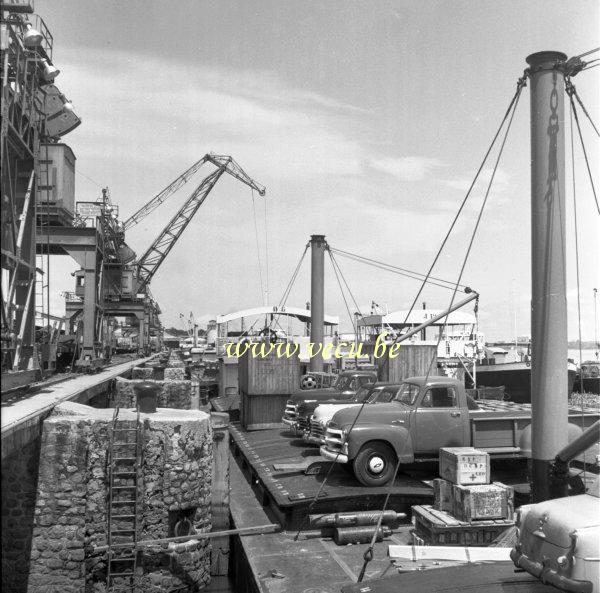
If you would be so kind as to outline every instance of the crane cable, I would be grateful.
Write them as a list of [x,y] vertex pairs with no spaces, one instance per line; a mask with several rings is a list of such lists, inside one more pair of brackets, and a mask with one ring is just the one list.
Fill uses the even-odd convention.
[[[575,120],[581,145],[585,160],[591,187],[598,213],[600,214],[600,206],[595,188],[585,145],[580,125],[576,106],[572,97],[576,94],[576,90],[567,76],[565,83],[565,88],[570,100],[571,109]],[[598,132],[594,125],[594,129]]]
[[264,230],[265,252],[265,282],[266,292],[265,299],[268,305],[269,293],[269,255],[268,232],[267,202],[267,196],[265,195],[263,199],[264,201]]
[[[511,102],[507,115],[509,115],[506,128],[486,191],[463,261],[448,309],[452,308],[464,271],[470,255],[471,251],[482,217],[508,136],[518,104],[522,89],[526,83],[525,76],[519,79],[516,93]],[[395,469],[382,510],[379,516],[369,547],[365,552],[363,558],[364,562],[357,582],[362,582],[368,563],[373,559],[374,553],[374,548],[382,521],[400,465],[400,461],[398,460]],[[430,361],[424,384],[426,385],[432,369],[433,363],[437,356],[437,353],[442,336],[446,330],[448,322],[448,316],[446,316],[443,327],[439,331],[436,347],[433,355]]]
[[258,266],[260,283],[261,295],[261,301],[265,302],[264,301],[264,289],[261,258],[260,254],[259,237],[255,204],[254,190],[255,189],[251,188],[252,201],[252,205],[254,224],[256,242]]

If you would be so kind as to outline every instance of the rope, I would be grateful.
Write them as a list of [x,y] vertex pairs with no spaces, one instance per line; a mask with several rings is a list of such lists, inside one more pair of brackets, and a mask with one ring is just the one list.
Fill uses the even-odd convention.
[[255,233],[257,252],[257,256],[259,273],[261,293],[261,300],[265,301],[264,300],[264,289],[262,272],[262,268],[258,235],[258,230],[256,213],[255,204],[254,191],[251,187],[252,203]]
[[573,96],[576,92],[575,89],[568,79],[566,82],[566,91],[569,96],[572,111],[576,124],[584,156],[592,190],[599,215],[600,213],[600,207],[597,196],[586,150],[578,117],[576,106],[573,100]]
[[[338,249],[332,249],[333,252],[349,259],[380,269],[417,280],[421,280],[427,277],[426,275],[421,273],[409,270],[383,262],[362,256]],[[438,278],[431,276],[428,277],[427,282],[442,288],[453,289],[454,283]],[[468,287],[464,286],[460,287],[464,289]]]
[[[512,112],[510,115],[504,135],[485,194],[471,237],[450,302],[449,309],[451,309],[470,254],[491,188],[501,158],[517,107],[520,94],[524,84],[519,84],[516,94],[511,103]],[[369,547],[365,553],[363,566],[357,582],[362,582],[368,563],[373,559],[373,550],[377,537],[378,530],[381,524],[391,493],[391,489],[395,481],[400,464],[398,460],[393,479],[390,483],[381,513]],[[444,325],[439,333],[436,348],[430,362],[425,379],[425,385],[427,384],[442,336],[446,329],[448,321],[448,316],[446,316]]]

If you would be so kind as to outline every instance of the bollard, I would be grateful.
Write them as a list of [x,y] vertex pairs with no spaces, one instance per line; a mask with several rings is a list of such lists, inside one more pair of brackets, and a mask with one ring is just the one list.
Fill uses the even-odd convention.
[[154,413],[157,409],[157,398],[161,388],[158,384],[146,381],[134,385],[133,389],[136,395],[137,400],[137,404],[141,413]]

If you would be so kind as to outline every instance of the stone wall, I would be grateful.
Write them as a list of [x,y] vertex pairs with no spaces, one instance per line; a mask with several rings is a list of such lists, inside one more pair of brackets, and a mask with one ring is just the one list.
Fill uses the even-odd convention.
[[[106,589],[107,552],[95,550],[107,544],[108,454],[113,409],[94,409],[80,404],[60,404],[44,423],[39,483],[32,542],[28,593],[103,593]],[[172,537],[176,521],[188,521],[196,533],[211,531],[210,498],[212,475],[212,432],[209,416],[199,411],[160,409],[155,414],[143,414],[141,480],[138,502],[138,540]],[[194,540],[178,546],[147,548],[139,553],[134,591],[156,593],[187,585],[190,592],[202,588],[210,579],[210,540]],[[121,409],[118,419],[127,426],[135,426],[136,413]],[[123,515],[134,511],[132,506],[123,508]]]
[[2,462],[2,592],[21,593],[26,592],[30,561],[31,543],[38,475],[38,468],[40,449],[40,439],[38,438],[16,451],[6,456]]
[[[192,387],[190,381],[183,380],[175,381],[170,380],[168,381],[147,381],[160,386],[160,390],[157,403],[158,407],[188,410],[192,408]],[[115,385],[115,404],[122,408],[136,408],[137,398],[133,388],[140,381],[117,378]]]
[[154,375],[154,368],[149,366],[145,367],[133,367],[132,372],[132,379],[151,379],[155,378]]

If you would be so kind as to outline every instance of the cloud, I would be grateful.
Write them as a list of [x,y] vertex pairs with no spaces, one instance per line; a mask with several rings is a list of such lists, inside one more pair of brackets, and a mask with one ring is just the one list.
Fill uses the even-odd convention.
[[[459,176],[442,181],[446,186],[463,192],[467,191],[473,181],[473,176]],[[503,192],[507,190],[510,185],[509,181],[510,177],[503,169],[498,168],[495,173],[492,187],[492,191],[497,192]],[[474,192],[482,191],[485,192],[493,171],[491,167],[482,169],[474,188]]]
[[[67,91],[84,123],[74,137],[84,139],[85,156],[163,166],[172,162],[181,162],[181,169],[208,150],[233,155],[256,176],[275,171],[280,178],[313,179],[322,175],[345,175],[357,173],[366,159],[366,153],[357,139],[347,132],[347,123],[366,111],[322,95],[287,85],[269,72],[235,71],[223,67],[178,65],[156,57],[134,57],[116,50],[100,57],[93,52],[83,50],[77,53],[77,61],[65,64],[65,82],[75,81]],[[110,82],[96,75],[106,62],[112,65]]]
[[436,170],[446,165],[438,159],[415,156],[406,156],[408,157],[393,158],[389,157],[372,160],[369,165],[378,170],[393,176],[402,181],[419,181],[424,179],[430,175]]

